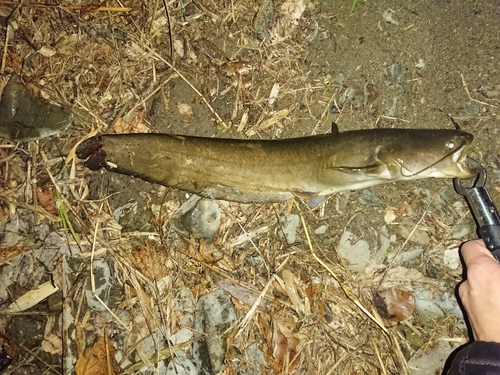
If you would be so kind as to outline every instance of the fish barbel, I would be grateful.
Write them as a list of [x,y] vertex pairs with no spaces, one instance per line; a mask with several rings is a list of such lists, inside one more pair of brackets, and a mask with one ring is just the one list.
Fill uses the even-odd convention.
[[432,177],[441,178],[470,178],[476,176],[476,170],[465,163],[467,150],[473,139],[472,134],[460,130],[434,129],[366,129],[315,136],[277,140],[245,140],[181,136],[162,134],[125,134],[96,136],[83,141],[77,148],[77,157],[86,160],[85,165],[94,171],[103,167],[110,171],[128,175],[209,198],[241,202],[275,202],[288,200],[294,196],[308,199],[328,195],[339,191],[360,189],[387,182],[413,180]]

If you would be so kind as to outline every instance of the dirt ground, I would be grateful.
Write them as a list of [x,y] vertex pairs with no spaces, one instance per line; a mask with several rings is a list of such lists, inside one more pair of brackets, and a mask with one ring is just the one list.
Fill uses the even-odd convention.
[[[113,371],[96,373],[134,373],[126,365],[148,361],[139,344],[130,343],[132,333],[158,334],[164,344],[181,325],[182,312],[172,302],[182,289],[190,290],[194,299],[218,288],[220,278],[246,284],[255,295],[262,293],[267,283],[288,269],[295,277],[296,296],[280,288],[276,280],[267,293],[272,305],[255,310],[233,297],[238,322],[227,331],[227,352],[223,374],[420,374],[408,364],[417,352],[438,346],[441,342],[465,343],[468,335],[456,316],[446,309],[443,316],[426,321],[414,311],[400,319],[382,319],[383,329],[363,312],[353,299],[378,318],[377,302],[381,280],[396,269],[419,274],[389,285],[410,294],[418,290],[446,294],[451,301],[462,269],[449,267],[443,255],[477,234],[462,197],[454,193],[451,181],[434,179],[389,184],[358,191],[337,193],[315,210],[299,205],[317,252],[337,276],[333,276],[312,256],[304,228],[299,224],[294,244],[283,240],[281,216],[300,213],[293,201],[276,204],[223,205],[221,231],[205,244],[177,233],[170,222],[177,208],[187,199],[186,193],[104,171],[90,172],[74,155],[74,145],[93,133],[155,132],[214,137],[277,139],[330,133],[333,121],[341,131],[374,128],[454,128],[454,122],[475,136],[470,154],[488,170],[488,188],[495,202],[499,200],[498,113],[500,102],[500,5],[497,1],[413,0],[353,1],[233,1],[107,1],[96,7],[75,2],[41,6],[32,2],[0,3],[3,86],[11,73],[17,73],[34,93],[75,112],[74,123],[61,134],[30,143],[0,140],[2,232],[2,281],[10,280],[0,307],[5,310],[17,298],[52,278],[61,291],[24,312],[0,314],[2,349],[14,360],[4,373],[8,374],[72,373],[77,359],[76,374],[91,374],[83,364],[104,337],[106,353],[120,353],[106,358]],[[376,249],[386,237],[383,260],[357,272],[351,272],[337,250],[347,230]],[[91,257],[108,263],[114,278],[108,311],[92,310],[83,299],[91,282],[90,260],[93,249],[99,251]],[[61,209],[50,213],[36,192],[39,187],[52,191],[65,208],[71,228],[61,229]],[[265,362],[256,365],[244,354],[256,342]],[[397,253],[419,249],[419,255],[406,262],[395,258]],[[247,232],[257,232],[252,241],[235,246],[233,240]],[[7,232],[22,233],[23,241],[5,244]],[[153,359],[145,373],[168,373],[160,366]],[[54,232],[61,237],[48,249],[46,239]],[[239,325],[250,310],[250,324]],[[347,297],[337,281],[349,290]]]

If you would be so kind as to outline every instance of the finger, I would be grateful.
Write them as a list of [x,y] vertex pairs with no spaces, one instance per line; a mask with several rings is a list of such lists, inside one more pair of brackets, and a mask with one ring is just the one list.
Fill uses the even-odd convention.
[[461,249],[461,253],[465,263],[469,268],[471,265],[480,263],[485,265],[489,264],[493,265],[494,264],[498,265],[498,263],[491,253],[486,247],[483,240],[474,240],[466,242],[462,245]]

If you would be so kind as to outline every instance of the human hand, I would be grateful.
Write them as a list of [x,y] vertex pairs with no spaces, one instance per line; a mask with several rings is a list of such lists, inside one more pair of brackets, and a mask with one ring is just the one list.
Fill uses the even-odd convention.
[[459,287],[458,292],[468,316],[475,339],[481,341],[500,342],[500,265],[486,247],[482,240],[473,240],[463,244],[461,250],[462,256],[467,269],[467,278]]

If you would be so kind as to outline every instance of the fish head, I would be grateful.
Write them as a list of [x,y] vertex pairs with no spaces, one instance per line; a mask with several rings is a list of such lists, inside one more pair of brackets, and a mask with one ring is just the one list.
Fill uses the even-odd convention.
[[377,156],[379,162],[386,166],[391,175],[391,179],[406,180],[411,180],[430,177],[445,178],[471,178],[477,175],[476,169],[466,163],[467,151],[473,141],[473,135],[459,130],[448,130],[444,129],[436,130],[428,130],[422,129],[417,132],[409,132],[407,138],[396,142],[389,139],[380,145]]

